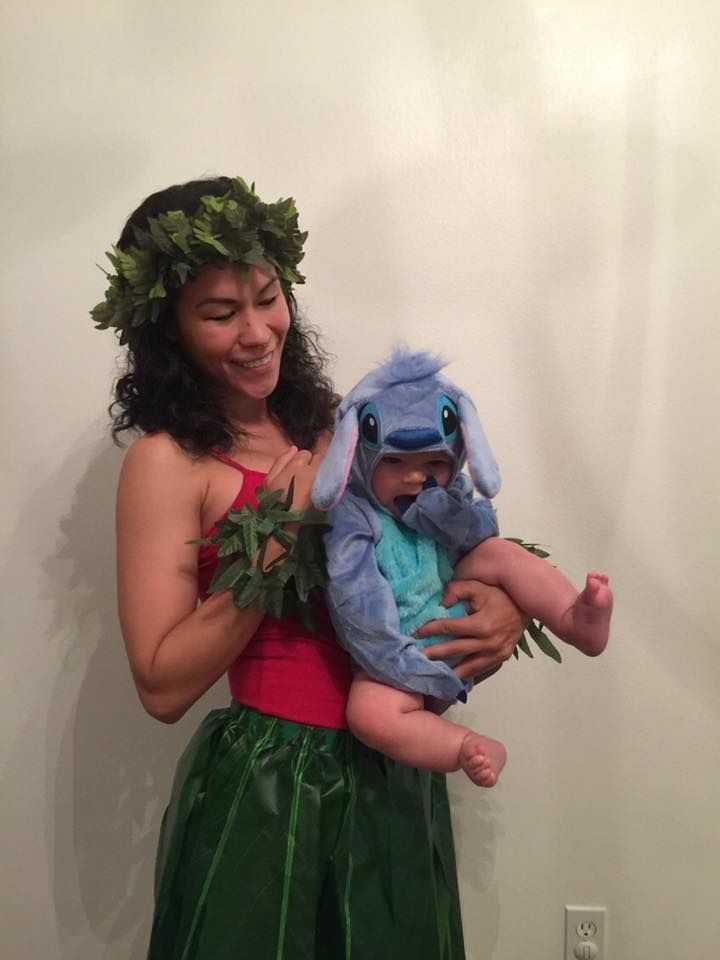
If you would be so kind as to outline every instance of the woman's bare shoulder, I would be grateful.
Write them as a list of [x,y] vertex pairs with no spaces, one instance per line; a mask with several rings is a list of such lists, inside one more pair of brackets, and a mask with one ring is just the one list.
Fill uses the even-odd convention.
[[193,462],[193,458],[168,434],[164,432],[141,435],[131,443],[125,454],[124,463],[137,464],[160,467],[167,465],[177,468],[183,465],[190,466]]
[[204,487],[207,467],[206,458],[194,456],[182,449],[178,443],[166,433],[146,434],[135,440],[129,447],[124,457],[119,484],[134,486],[138,484],[147,489],[168,486],[175,490],[180,486],[197,486],[197,493]]
[[135,469],[186,474],[198,474],[206,465],[206,458],[195,456],[185,450],[168,434],[164,432],[143,435],[133,441],[127,450],[123,462],[123,469]]

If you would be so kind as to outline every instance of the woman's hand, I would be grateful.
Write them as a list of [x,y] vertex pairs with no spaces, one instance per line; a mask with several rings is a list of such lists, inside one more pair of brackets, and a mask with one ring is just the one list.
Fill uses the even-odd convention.
[[446,635],[453,638],[424,649],[424,653],[432,660],[462,657],[462,661],[453,669],[460,678],[474,677],[478,680],[485,679],[500,668],[510,656],[525,627],[527,618],[502,589],[476,581],[451,581],[441,601],[447,607],[458,601],[464,602],[469,611],[467,616],[429,621],[415,632],[418,638],[434,635]]
[[263,486],[269,492],[276,490],[288,491],[291,480],[294,480],[292,509],[305,509],[312,506],[310,494],[317,470],[327,449],[330,438],[326,431],[318,439],[312,451],[291,446],[287,451],[276,459],[267,474]]

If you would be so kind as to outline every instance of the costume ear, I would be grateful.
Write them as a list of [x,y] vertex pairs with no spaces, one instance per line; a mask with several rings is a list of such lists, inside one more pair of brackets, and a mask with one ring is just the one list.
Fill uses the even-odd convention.
[[499,491],[501,484],[499,471],[473,403],[466,394],[461,393],[458,399],[458,408],[460,416],[460,428],[465,447],[469,470],[475,486],[477,490],[489,499],[493,498]]
[[358,439],[358,429],[357,410],[352,406],[336,424],[333,438],[316,475],[312,490],[312,501],[319,510],[328,510],[337,504],[345,490]]

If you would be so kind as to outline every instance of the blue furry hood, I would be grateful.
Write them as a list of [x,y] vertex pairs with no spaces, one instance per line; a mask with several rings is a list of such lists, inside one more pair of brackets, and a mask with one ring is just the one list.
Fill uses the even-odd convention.
[[494,497],[500,486],[499,472],[473,404],[467,394],[440,372],[446,363],[436,355],[399,347],[355,386],[342,401],[336,415],[336,428],[332,443],[320,468],[313,489],[313,499],[318,507],[325,510],[336,504],[347,487],[376,506],[380,506],[372,491],[371,477],[379,459],[386,454],[425,451],[444,451],[454,463],[453,480],[467,461],[476,488],[486,497]]

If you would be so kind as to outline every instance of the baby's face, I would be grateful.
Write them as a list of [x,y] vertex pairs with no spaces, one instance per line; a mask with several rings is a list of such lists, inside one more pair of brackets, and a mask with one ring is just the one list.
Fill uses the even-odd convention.
[[384,455],[377,464],[372,477],[372,489],[379,502],[395,516],[400,517],[410,504],[426,486],[446,486],[452,477],[453,464],[450,456],[441,451],[420,452]]

